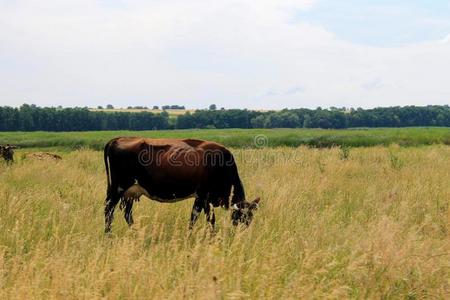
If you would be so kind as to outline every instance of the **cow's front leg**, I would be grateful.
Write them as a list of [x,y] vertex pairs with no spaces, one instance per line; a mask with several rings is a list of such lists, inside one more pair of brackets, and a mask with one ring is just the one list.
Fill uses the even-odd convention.
[[191,214],[190,224],[189,229],[192,229],[198,218],[203,208],[203,200],[202,200],[198,197],[197,197],[194,202],[194,203]]
[[213,231],[214,230],[215,222],[215,216],[213,207],[211,210],[211,204],[206,202],[204,210],[206,215],[207,222],[209,222],[212,227]]

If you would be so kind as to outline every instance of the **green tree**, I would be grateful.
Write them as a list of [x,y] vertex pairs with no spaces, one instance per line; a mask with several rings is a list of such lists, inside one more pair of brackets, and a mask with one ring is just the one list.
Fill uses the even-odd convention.
[[305,115],[303,123],[303,128],[311,128],[311,119],[310,115],[306,114],[308,115]]

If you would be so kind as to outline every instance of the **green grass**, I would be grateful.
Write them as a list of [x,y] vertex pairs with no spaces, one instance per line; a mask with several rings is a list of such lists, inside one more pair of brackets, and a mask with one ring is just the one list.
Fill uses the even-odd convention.
[[258,140],[264,147],[277,147],[281,146],[296,147],[302,145],[321,148],[335,146],[362,147],[380,145],[398,144],[402,146],[414,146],[438,144],[450,145],[450,128],[390,128],[368,129],[331,130],[313,129],[233,129],[199,130],[146,131],[102,131],[80,132],[0,132],[0,144],[10,143],[24,148],[35,147],[54,147],[70,149],[86,148],[101,149],[107,141],[114,137],[121,136],[139,136],[155,138],[196,138],[215,141],[230,147],[241,148],[245,147],[254,148],[260,147],[255,142],[255,138],[261,136]]

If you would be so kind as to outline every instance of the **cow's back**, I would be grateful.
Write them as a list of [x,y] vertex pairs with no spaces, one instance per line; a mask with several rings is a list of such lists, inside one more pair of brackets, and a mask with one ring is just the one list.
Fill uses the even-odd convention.
[[233,158],[230,152],[223,146],[217,143],[195,139],[155,139],[136,137],[120,137],[110,141],[105,149],[105,154],[109,156],[111,167],[119,179],[120,185],[123,189],[137,181],[155,198],[176,197],[186,197],[195,193],[200,189],[206,187],[215,193],[226,196],[229,192],[231,184],[229,164]]

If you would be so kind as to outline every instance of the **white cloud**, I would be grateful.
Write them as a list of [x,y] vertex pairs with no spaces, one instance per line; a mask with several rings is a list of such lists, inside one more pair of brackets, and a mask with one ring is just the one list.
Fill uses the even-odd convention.
[[442,44],[449,44],[450,42],[450,35],[449,33],[446,37],[439,41],[441,45]]
[[159,1],[107,1],[97,2],[85,0],[54,1],[32,1],[0,2],[0,77],[0,105],[18,105],[25,101],[46,105],[103,105],[110,102],[118,106],[178,103],[194,107],[204,107],[213,102],[226,107],[274,108],[290,107],[365,106],[420,104],[442,104],[450,102],[450,88],[445,82],[450,76],[450,42],[434,42],[410,45],[396,48],[363,47],[338,40],[332,33],[318,26],[292,22],[294,11],[310,9],[315,1],[267,0],[253,1],[183,1],[179,0]]

